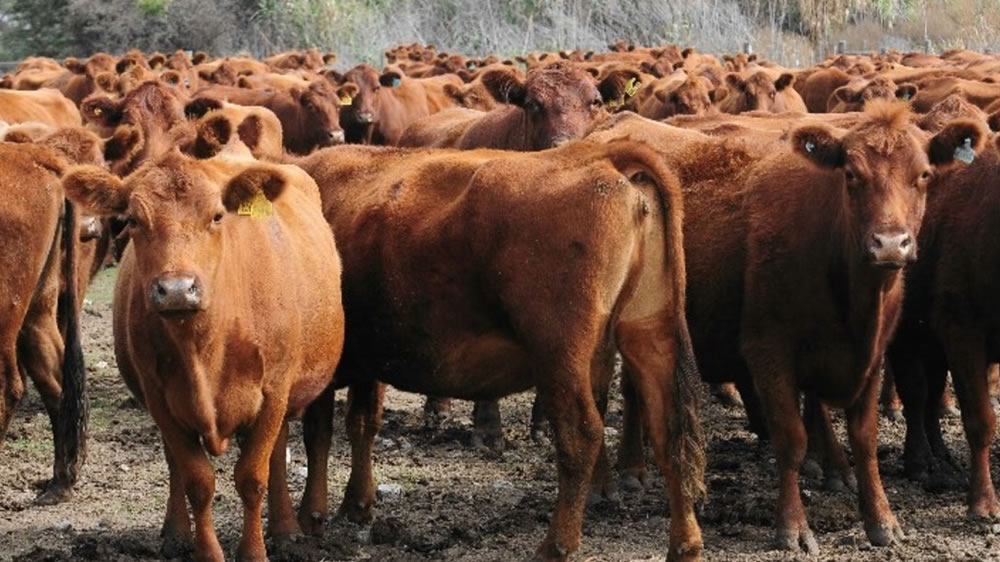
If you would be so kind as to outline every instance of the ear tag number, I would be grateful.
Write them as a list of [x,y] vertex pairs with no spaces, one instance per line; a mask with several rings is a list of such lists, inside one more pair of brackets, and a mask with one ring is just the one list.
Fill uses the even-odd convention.
[[975,151],[971,148],[972,139],[968,136],[964,141],[963,145],[956,148],[954,154],[954,158],[967,164],[971,164],[975,158]]
[[265,218],[273,215],[273,205],[262,192],[258,192],[253,198],[243,203],[239,206],[237,214],[240,216],[248,216],[252,218]]

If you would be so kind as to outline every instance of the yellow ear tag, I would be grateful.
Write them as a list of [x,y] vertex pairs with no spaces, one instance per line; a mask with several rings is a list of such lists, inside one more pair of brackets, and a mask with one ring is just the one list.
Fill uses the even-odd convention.
[[626,84],[625,89],[625,93],[627,97],[631,97],[635,95],[641,85],[641,83],[637,81],[635,77],[632,77]]
[[352,97],[348,95],[344,95],[344,96],[340,98],[340,104],[344,106],[347,106],[352,104],[353,99]]
[[102,109],[98,107],[99,108],[94,108],[93,112],[95,116],[100,116],[102,113]]
[[243,203],[239,206],[237,214],[240,216],[248,216],[252,218],[265,218],[273,215],[273,205],[262,192],[258,192],[253,198]]

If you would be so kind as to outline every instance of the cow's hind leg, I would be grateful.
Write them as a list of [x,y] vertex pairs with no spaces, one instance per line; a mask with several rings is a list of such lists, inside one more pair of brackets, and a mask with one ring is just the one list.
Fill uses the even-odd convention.
[[298,521],[304,533],[314,536],[322,536],[324,525],[329,515],[327,492],[328,463],[333,433],[333,417],[335,393],[331,385],[306,410],[303,421],[303,434],[306,450],[308,466],[307,480],[298,516]]
[[557,456],[558,482],[558,497],[547,535],[536,552],[537,557],[546,561],[560,561],[579,548],[582,532],[582,518],[589,485],[603,436],[603,425],[594,399],[589,376],[590,364],[580,360],[580,354],[564,353],[551,364],[539,365],[538,370],[545,375],[539,377],[540,383],[537,389],[554,430]]
[[372,466],[374,439],[381,425],[382,417],[382,406],[385,389],[383,384],[373,381],[350,385],[348,392],[348,404],[346,418],[347,429],[351,446],[351,472],[339,513],[358,523],[370,521],[374,515],[375,485]]
[[281,544],[285,542],[293,535],[299,532],[299,526],[294,514],[287,482],[287,448],[288,426],[287,422],[283,422],[270,456],[267,488],[268,492],[268,532],[276,544]]
[[633,380],[634,374],[626,360],[622,370],[622,376],[621,389],[623,401],[623,427],[618,452],[617,465],[620,475],[621,486],[628,491],[640,491],[645,488],[648,478],[645,455],[645,440],[640,403]]
[[690,454],[682,440],[693,439],[698,428],[687,427],[678,422],[686,413],[677,414],[684,408],[697,408],[696,403],[688,403],[684,396],[678,396],[678,360],[678,351],[674,339],[665,337],[675,330],[666,320],[654,324],[638,323],[632,325],[620,323],[617,328],[619,349],[625,362],[624,372],[631,380],[643,422],[657,463],[666,480],[670,507],[670,539],[667,561],[699,560],[703,545],[700,528],[695,515],[695,505],[699,495],[696,491],[701,488],[699,470],[693,465],[703,463],[703,450],[700,458],[679,458],[681,453]]
[[474,427],[472,439],[472,446],[479,449],[486,448],[501,451],[505,448],[505,444],[502,427],[502,423],[498,400],[479,400],[474,403],[473,416],[473,423]]
[[14,346],[10,345],[0,350],[0,451],[15,410],[24,394],[24,384],[18,368]]
[[[620,501],[617,487],[607,450],[606,439],[602,437],[599,453],[592,477],[592,481],[588,504],[597,504],[606,499],[616,503]],[[609,388],[614,371],[615,353],[609,348],[596,354],[591,371],[591,378],[592,388],[596,404],[603,423],[607,412]]]

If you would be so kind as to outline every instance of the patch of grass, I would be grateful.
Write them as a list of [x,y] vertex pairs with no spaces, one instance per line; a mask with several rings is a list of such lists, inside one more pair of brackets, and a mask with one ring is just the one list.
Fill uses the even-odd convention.
[[117,267],[113,267],[104,269],[100,271],[90,286],[85,297],[96,305],[106,305],[112,302],[118,269]]

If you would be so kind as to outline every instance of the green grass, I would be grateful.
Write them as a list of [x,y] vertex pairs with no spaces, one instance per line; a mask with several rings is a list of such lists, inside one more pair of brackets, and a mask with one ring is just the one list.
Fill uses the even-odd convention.
[[96,305],[103,304],[110,304],[113,298],[116,276],[118,271],[117,267],[102,269],[91,284],[87,293],[86,297]]

